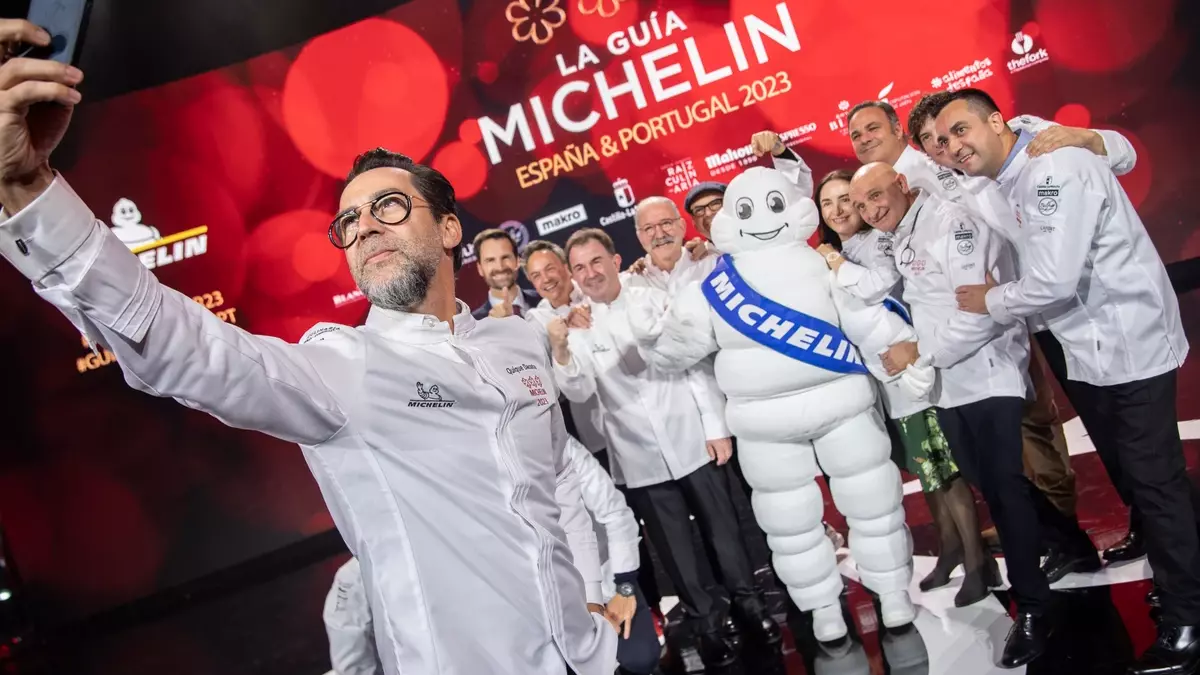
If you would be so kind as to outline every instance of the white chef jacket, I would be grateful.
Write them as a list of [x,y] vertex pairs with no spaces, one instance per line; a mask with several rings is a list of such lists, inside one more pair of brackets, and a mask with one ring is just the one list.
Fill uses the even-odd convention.
[[631,274],[621,279],[624,287],[638,287],[651,288],[666,292],[673,297],[681,288],[689,283],[703,281],[714,269],[719,259],[711,245],[707,241],[704,245],[710,248],[710,254],[700,260],[693,260],[690,253],[685,249],[670,273],[654,265],[649,254],[644,256],[645,268],[641,274]]
[[577,440],[569,436],[565,451],[568,462],[572,464],[579,479],[583,503],[591,515],[596,536],[600,549],[600,560],[605,570],[603,596],[606,604],[615,594],[614,575],[638,571],[640,563],[640,554],[638,548],[640,527],[621,492],[616,489],[614,481],[595,457]]
[[[638,571],[639,563],[639,527],[630,508],[598,461],[574,437],[569,437],[565,448],[567,460],[574,468],[579,479],[583,503],[591,515],[601,550],[601,560],[606,568],[604,597],[606,604],[615,594],[614,575]],[[329,640],[333,671],[338,675],[377,675],[381,673],[373,632],[371,611],[357,558],[352,557],[336,573],[324,605],[323,616]]]
[[957,205],[921,191],[896,230],[895,259],[905,282],[905,301],[909,303],[922,359],[938,369],[938,382],[931,401],[939,407],[951,408],[998,396],[1026,397],[1028,386],[1028,333],[1023,323],[1001,324],[987,316],[958,310],[955,289],[960,285],[983,283],[987,271],[997,280],[1011,280],[1017,276],[1010,245],[1003,237],[994,236],[978,216]]
[[210,413],[232,427],[257,430],[300,445],[339,530],[362,566],[384,673],[518,673],[561,675],[567,666],[581,675],[610,675],[615,667],[616,634],[603,618],[586,610],[585,599],[600,596],[598,560],[579,561],[590,570],[581,578],[570,553],[594,550],[594,536],[579,494],[579,483],[563,453],[566,439],[545,353],[533,332],[519,317],[475,322],[462,302],[452,328],[434,317],[372,308],[362,328],[318,323],[297,345],[248,333],[159,282],[59,177],[29,207],[0,222],[0,253],[34,284],[36,292],[64,312],[91,341],[113,351],[131,387]]
[[329,640],[332,671],[336,675],[381,675],[382,669],[375,643],[372,618],[360,567],[357,558],[352,557],[335,572],[333,583],[327,595],[323,610],[323,618]]
[[[598,392],[604,410],[610,457],[631,489],[681,479],[710,461],[705,441],[731,437],[724,418],[725,398],[716,384],[710,358],[683,372],[669,373],[648,366],[629,327],[628,311],[631,302],[652,302],[645,298],[663,292],[643,287],[624,287],[612,304],[592,303],[592,329],[570,331],[568,339],[572,360],[565,366],[554,362],[555,376],[565,395],[572,400],[583,400]],[[665,300],[654,300],[665,307]]]
[[[574,424],[580,440],[589,451],[595,453],[607,447],[603,426],[603,410],[596,395],[586,401],[580,402],[568,401]],[[545,329],[550,320],[556,317],[566,318],[572,307],[587,303],[587,299],[573,280],[568,304],[555,309],[545,297],[536,306],[525,313],[525,318],[539,328],[549,354],[549,339]]]
[[1023,236],[1025,257],[1021,279],[992,288],[986,296],[990,315],[1003,322],[1039,313],[1064,348],[1069,379],[1105,386],[1143,380],[1181,367],[1189,351],[1175,295],[1163,263],[1131,202],[1108,165],[1090,152],[1068,147],[1032,159],[1019,150],[1021,138],[998,177],[1000,188],[1009,200]]
[[852,294],[870,304],[881,302],[889,296],[899,300],[903,293],[903,283],[893,258],[894,234],[868,228],[842,242],[842,254],[845,259],[836,274],[837,283]]

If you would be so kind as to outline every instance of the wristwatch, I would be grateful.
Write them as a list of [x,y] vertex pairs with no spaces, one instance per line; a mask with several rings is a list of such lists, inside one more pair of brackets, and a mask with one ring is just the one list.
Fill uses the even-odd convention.
[[831,251],[825,255],[825,259],[829,262],[832,262],[841,257],[840,253],[835,251]]
[[628,598],[630,597],[634,597],[635,593],[635,588],[633,584],[628,582],[617,584],[616,589],[617,595]]

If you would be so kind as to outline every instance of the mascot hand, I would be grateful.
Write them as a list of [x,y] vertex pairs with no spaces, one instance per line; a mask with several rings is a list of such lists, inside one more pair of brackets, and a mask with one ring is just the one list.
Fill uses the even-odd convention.
[[908,365],[899,377],[900,385],[902,389],[915,398],[928,398],[934,386],[936,379],[936,370],[930,363],[929,357],[921,356],[917,361]]
[[651,295],[646,295],[630,302],[628,315],[631,331],[635,339],[644,344],[652,344],[659,338],[663,329],[663,321],[667,313],[665,302],[665,296]]

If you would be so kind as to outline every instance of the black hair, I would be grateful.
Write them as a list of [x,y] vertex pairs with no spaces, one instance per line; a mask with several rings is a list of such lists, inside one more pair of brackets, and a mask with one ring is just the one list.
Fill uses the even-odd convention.
[[591,227],[578,230],[569,237],[565,247],[565,252],[569,259],[571,250],[575,247],[593,241],[599,242],[609,255],[616,255],[616,250],[613,240],[607,232],[599,228]]
[[[380,146],[361,154],[356,157],[345,181],[346,185],[363,173],[380,168],[394,168],[406,171],[412,175],[412,182],[417,192],[428,204],[434,220],[439,222],[448,215],[458,216],[456,199],[453,186],[442,173],[426,165],[418,163],[406,155],[392,152]],[[454,269],[456,273],[461,268],[463,256],[463,246],[461,240],[453,251]]]
[[[900,127],[900,120],[898,114],[892,105],[886,101],[868,100],[855,105],[850,111],[847,117],[847,124],[850,124],[855,115],[865,109],[872,108],[883,111],[887,117],[891,126],[896,127]],[[900,132],[903,133],[903,128]]]
[[938,101],[939,105],[933,105],[930,109],[930,115],[936,117],[946,106],[955,101],[966,101],[967,105],[982,119],[987,119],[992,114],[1001,112],[999,107],[991,96],[981,89],[973,88],[966,88],[949,94],[946,98]]
[[919,149],[924,150],[919,137],[921,130],[929,119],[933,119],[952,99],[953,92],[936,92],[923,97],[914,105],[909,114],[907,125],[908,135],[913,144]]
[[475,236],[473,240],[473,249],[477,258],[481,253],[480,248],[483,242],[490,240],[506,240],[510,245],[514,258],[519,257],[517,242],[511,233],[503,229],[497,228],[490,228],[482,231]]

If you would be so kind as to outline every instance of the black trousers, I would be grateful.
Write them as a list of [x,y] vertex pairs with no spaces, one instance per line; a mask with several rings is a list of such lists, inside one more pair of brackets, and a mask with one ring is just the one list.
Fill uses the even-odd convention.
[[640,675],[647,675],[654,672],[659,665],[661,649],[648,603],[640,588],[635,585],[637,608],[631,621],[629,638],[625,640],[623,633],[618,639],[617,661],[623,671]]
[[1001,541],[1014,597],[1019,611],[1041,614],[1047,613],[1050,596],[1049,586],[1041,568],[1041,542],[1045,541],[1064,550],[1095,550],[1086,534],[1079,529],[1078,523],[1058,510],[1024,473],[1022,426],[1024,400],[1017,397],[995,397],[951,408],[938,408],[938,417],[956,462],[963,476],[980,490],[987,504]]
[[1156,579],[1163,590],[1163,622],[1190,626],[1200,624],[1200,537],[1197,532],[1199,498],[1195,486],[1188,477],[1177,425],[1176,398],[1177,370],[1143,380],[1107,386],[1098,386],[1068,379],[1062,346],[1048,330],[1035,335],[1051,368],[1080,417],[1116,487],[1130,506],[1145,539],[1148,557]]
[[710,462],[680,479],[649,486],[628,489],[627,494],[645,523],[647,535],[660,555],[660,561],[680,596],[681,603],[687,611],[700,619],[702,631],[715,632],[722,624],[721,605],[705,585],[693,541],[690,516],[694,516],[707,546],[716,556],[716,568],[735,605],[743,611],[762,612],[762,601],[755,590],[753,574],[741,540],[735,509],[730,496],[728,480],[715,464]]

